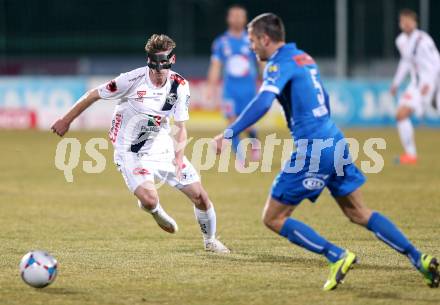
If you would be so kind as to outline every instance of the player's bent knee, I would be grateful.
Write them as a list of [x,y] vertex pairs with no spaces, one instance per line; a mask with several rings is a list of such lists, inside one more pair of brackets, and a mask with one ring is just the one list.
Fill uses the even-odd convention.
[[143,200],[139,200],[139,207],[145,209],[149,210],[153,210],[156,206],[157,205],[157,201],[153,202],[154,201],[146,201],[144,198]]
[[149,210],[151,210],[155,208],[158,202],[159,201],[157,196],[155,194],[151,194],[146,192],[141,195],[139,195],[137,196],[139,200],[139,207],[142,208]]
[[401,121],[407,119],[411,114],[412,110],[408,108],[399,108],[397,111],[396,115],[396,119],[397,121]]
[[211,206],[211,204],[208,195],[206,191],[202,190],[199,195],[197,199],[198,199],[197,201],[200,208],[202,208],[206,210],[210,208]]
[[367,208],[362,208],[364,209],[355,210],[350,212],[347,216],[351,222],[362,226],[366,226],[367,225],[372,213],[372,211],[371,210]]
[[210,203],[208,195],[206,191],[202,188],[201,188],[192,194],[191,195],[191,200],[197,208],[204,210],[206,210],[210,207]]
[[262,221],[263,223],[267,228],[272,229],[273,225],[273,223],[272,219],[270,219],[266,217],[263,214]]
[[401,121],[407,118],[406,117],[404,114],[403,114],[399,112],[396,114],[396,119],[397,121]]
[[280,218],[270,217],[266,214],[263,214],[262,220],[264,225],[269,229],[275,232],[279,232],[281,229],[285,221],[285,218]]
[[201,192],[199,191],[191,195],[191,200],[196,206],[197,207],[202,206],[203,204],[203,196]]

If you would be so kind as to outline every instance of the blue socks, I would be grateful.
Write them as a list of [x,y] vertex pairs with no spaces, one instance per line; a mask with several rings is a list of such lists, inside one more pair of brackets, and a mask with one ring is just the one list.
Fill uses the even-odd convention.
[[[291,242],[297,245],[315,253],[324,255],[330,262],[335,262],[341,258],[346,251],[329,242],[318,234],[311,228],[305,224],[289,217],[285,222],[279,234],[284,237],[285,237]],[[367,225],[368,230],[374,232],[378,239],[379,239],[397,251],[408,256],[411,262],[416,268],[420,267],[419,265],[421,253],[420,252],[386,216],[374,211]]]
[[324,255],[330,262],[335,262],[341,258],[345,252],[345,250],[338,247],[329,242],[318,234],[312,228],[301,222],[293,219],[289,217],[285,222],[279,234],[284,237],[285,237],[291,242],[297,245],[315,253]]
[[421,253],[414,247],[411,243],[403,234],[388,218],[381,214],[377,212],[373,212],[372,216],[371,216],[367,225],[368,230],[374,232],[378,239],[379,239],[397,251],[403,254],[407,255],[413,265],[418,268]]

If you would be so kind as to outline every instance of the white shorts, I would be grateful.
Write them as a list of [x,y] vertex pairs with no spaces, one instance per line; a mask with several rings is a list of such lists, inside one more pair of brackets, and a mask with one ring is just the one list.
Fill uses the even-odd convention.
[[115,164],[122,175],[128,188],[134,193],[137,187],[146,182],[151,182],[158,188],[166,182],[171,186],[180,189],[187,185],[200,181],[200,178],[196,170],[186,157],[183,158],[184,166],[181,173],[181,180],[178,180],[175,173],[176,169],[175,165],[173,163],[173,157],[160,155],[152,156],[145,155],[138,156],[138,154],[130,153],[118,154],[115,150]]
[[420,117],[424,114],[428,107],[430,107],[435,94],[436,94],[437,85],[434,81],[433,83],[429,84],[429,89],[428,93],[423,97],[420,92],[421,87],[413,83],[410,83],[403,93],[399,99],[399,106],[405,106],[411,108],[416,116]]

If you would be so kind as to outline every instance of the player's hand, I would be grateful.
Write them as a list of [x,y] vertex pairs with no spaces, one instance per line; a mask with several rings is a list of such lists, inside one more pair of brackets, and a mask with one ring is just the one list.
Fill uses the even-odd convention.
[[173,162],[176,168],[176,170],[175,171],[177,180],[179,180],[180,181],[182,177],[182,170],[184,167],[184,165],[183,158],[179,157],[176,157]]
[[430,86],[428,84],[424,84],[421,89],[420,92],[422,96],[426,96],[428,93],[430,89]]
[[390,93],[392,96],[396,96],[397,92],[397,86],[393,85],[390,87]]
[[220,154],[222,152],[224,145],[226,141],[224,138],[224,134],[222,133],[213,138],[213,145],[216,152],[216,154]]
[[51,126],[51,130],[58,135],[62,137],[69,129],[70,125],[70,123],[63,119],[59,119]]

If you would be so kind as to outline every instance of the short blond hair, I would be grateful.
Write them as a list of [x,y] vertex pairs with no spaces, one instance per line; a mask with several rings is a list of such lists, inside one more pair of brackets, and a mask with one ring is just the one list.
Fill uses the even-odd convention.
[[168,36],[163,34],[153,34],[148,40],[145,46],[145,51],[149,54],[153,54],[174,49],[176,47],[176,43]]

